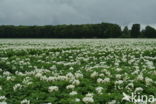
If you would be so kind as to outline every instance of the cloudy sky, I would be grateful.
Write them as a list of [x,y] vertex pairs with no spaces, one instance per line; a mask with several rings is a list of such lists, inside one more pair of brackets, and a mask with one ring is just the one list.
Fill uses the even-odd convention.
[[107,22],[116,23],[122,25],[129,25],[133,23],[140,23],[146,25],[150,24],[155,26],[156,22],[156,0],[0,0],[0,25],[4,24],[15,25],[47,25],[68,24],[79,24],[94,23]]

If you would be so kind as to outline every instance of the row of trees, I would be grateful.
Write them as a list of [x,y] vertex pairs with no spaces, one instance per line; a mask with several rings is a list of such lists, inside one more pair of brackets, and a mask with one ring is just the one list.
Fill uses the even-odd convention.
[[140,26],[139,24],[135,24],[133,25],[131,30],[129,30],[127,26],[122,31],[120,26],[116,24],[104,23],[100,23],[102,24],[93,24],[75,25],[60,25],[54,26],[50,25],[46,26],[19,26],[5,25],[1,25],[0,28],[0,38],[140,38],[144,37],[148,38],[152,38],[156,37],[156,30],[153,28],[149,26],[146,27],[145,30],[140,31]]
[[132,28],[131,29],[130,31],[127,26],[123,29],[121,38],[156,38],[156,29],[150,26],[146,26],[145,29],[141,30],[140,25],[141,24],[133,24]]

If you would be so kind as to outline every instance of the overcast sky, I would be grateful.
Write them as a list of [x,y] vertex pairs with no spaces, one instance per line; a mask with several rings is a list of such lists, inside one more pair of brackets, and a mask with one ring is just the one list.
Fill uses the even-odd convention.
[[155,25],[156,23],[156,0],[0,0],[0,24],[19,25],[47,25],[68,24],[79,24],[94,23],[107,22],[116,23],[122,25],[129,25],[133,23],[140,23],[146,25],[150,24]]

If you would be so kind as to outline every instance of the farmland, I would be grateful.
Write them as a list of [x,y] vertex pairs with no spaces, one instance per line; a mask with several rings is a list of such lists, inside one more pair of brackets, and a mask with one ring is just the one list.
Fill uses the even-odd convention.
[[156,39],[0,39],[0,102],[3,102],[3,104],[122,104],[133,104],[132,102],[126,101],[127,100],[122,98],[124,94],[131,95],[132,92],[137,94],[150,95],[156,96]]

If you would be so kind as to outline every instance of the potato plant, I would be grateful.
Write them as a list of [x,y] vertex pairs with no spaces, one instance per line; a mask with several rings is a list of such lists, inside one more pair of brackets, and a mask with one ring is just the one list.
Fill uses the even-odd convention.
[[20,39],[22,40],[14,39],[1,39],[0,42],[0,104],[68,104],[133,104],[133,102],[128,101],[124,98],[123,100],[124,94],[131,95],[132,92],[137,94],[150,95],[156,96],[156,40],[154,39],[87,39],[64,39],[60,40],[54,39]]

